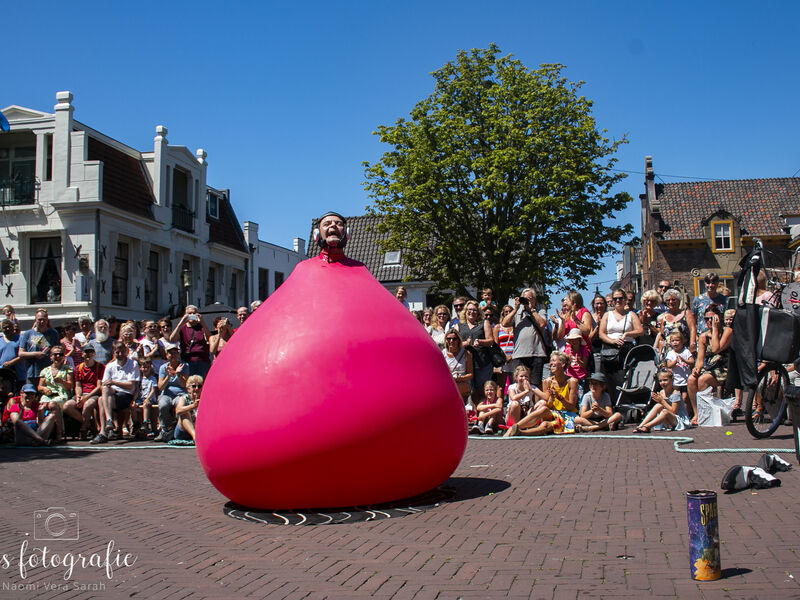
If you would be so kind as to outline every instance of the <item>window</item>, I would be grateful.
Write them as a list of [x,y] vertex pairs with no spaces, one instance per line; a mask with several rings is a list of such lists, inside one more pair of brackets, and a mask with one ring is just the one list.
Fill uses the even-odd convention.
[[172,180],[172,205],[173,227],[189,232],[194,232],[193,220],[194,214],[191,209],[189,195],[190,190],[188,174],[178,169],[174,169]]
[[283,283],[284,279],[284,273],[276,271],[274,277],[274,289],[277,289]]
[[213,304],[215,302],[216,292],[215,294],[216,280],[216,269],[214,266],[210,266],[206,283],[205,305]]
[[158,311],[158,284],[159,262],[159,253],[156,251],[150,251],[145,280],[145,310],[154,311]]
[[129,257],[128,259],[129,248],[128,244],[124,242],[118,242],[117,249],[112,276],[112,305],[127,306],[128,301]]
[[12,148],[0,148],[0,205],[10,205],[33,204],[35,197],[35,162],[36,150],[35,146],[27,146]]
[[208,202],[208,214],[210,217],[218,219],[219,217],[219,197],[215,194],[209,192],[207,196]]
[[384,266],[388,266],[399,265],[401,264],[401,251],[390,251],[385,253],[384,258]]
[[259,268],[258,273],[258,299],[263,300],[267,298],[269,294],[269,288],[268,284],[269,278],[269,270],[265,269]]
[[229,291],[229,305],[233,307],[237,306],[238,277],[236,272],[231,273],[231,279]]
[[46,141],[45,174],[44,179],[48,181],[52,180],[53,151],[53,134],[45,134]]
[[713,252],[733,252],[733,236],[732,232],[733,226],[733,221],[711,221]]
[[30,291],[31,303],[59,303],[61,299],[61,241],[59,237],[49,237],[47,238],[31,238],[30,243],[30,260],[31,274],[30,281],[31,287]]

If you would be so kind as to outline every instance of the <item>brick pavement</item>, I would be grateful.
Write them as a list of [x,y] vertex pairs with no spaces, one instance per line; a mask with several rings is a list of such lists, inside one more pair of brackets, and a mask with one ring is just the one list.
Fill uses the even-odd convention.
[[[619,598],[633,595],[660,598],[800,598],[800,567],[796,548],[800,530],[800,468],[788,453],[795,470],[781,474],[782,488],[719,495],[723,580],[699,583],[689,579],[685,491],[698,488],[718,489],[722,474],[733,464],[754,464],[760,454],[677,453],[661,433],[632,439],[630,427],[609,437],[574,436],[552,439],[470,439],[464,459],[448,483],[456,489],[456,499],[422,513],[379,521],[323,526],[273,526],[238,521],[222,514],[224,500],[206,480],[192,449],[91,450],[73,443],[70,450],[0,448],[0,476],[4,517],[0,523],[0,556],[8,555],[10,566],[0,561],[0,598],[288,598],[389,598],[393,600],[446,598]],[[71,583],[61,579],[64,568],[30,568],[24,581],[18,574],[19,547],[27,539],[32,547],[46,543],[51,554],[105,552],[110,539],[117,550],[137,556],[134,566],[116,568],[110,581],[98,568],[75,568]],[[80,514],[80,540],[33,543],[33,510],[60,506]],[[747,447],[791,448],[790,427],[781,428],[778,438],[757,442],[737,423],[726,437],[722,428],[687,432],[696,441],[686,448]],[[44,587],[53,584],[66,585],[68,589]]]

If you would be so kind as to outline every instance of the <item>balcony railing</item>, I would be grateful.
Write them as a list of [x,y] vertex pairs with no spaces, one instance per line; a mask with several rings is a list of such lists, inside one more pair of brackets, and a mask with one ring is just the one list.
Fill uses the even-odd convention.
[[5,206],[24,205],[33,204],[35,200],[36,182],[35,178],[25,179],[18,178],[10,179],[0,180],[0,205]]
[[173,227],[190,233],[194,233],[194,213],[187,208],[181,205],[173,205],[172,210],[172,223]]

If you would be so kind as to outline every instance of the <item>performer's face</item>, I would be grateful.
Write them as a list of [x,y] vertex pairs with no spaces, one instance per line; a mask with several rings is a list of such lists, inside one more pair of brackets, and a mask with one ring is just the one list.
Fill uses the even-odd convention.
[[344,223],[342,219],[334,215],[329,215],[322,220],[320,224],[320,234],[329,247],[338,247],[343,239],[344,237]]

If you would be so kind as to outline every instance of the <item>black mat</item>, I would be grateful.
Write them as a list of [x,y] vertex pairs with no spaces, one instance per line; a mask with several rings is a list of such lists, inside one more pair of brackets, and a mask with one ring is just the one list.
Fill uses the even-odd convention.
[[321,525],[351,523],[395,518],[425,511],[456,499],[456,488],[443,485],[424,494],[402,500],[374,505],[331,509],[314,509],[298,511],[273,511],[249,508],[230,502],[224,505],[223,513],[235,519],[271,525]]

